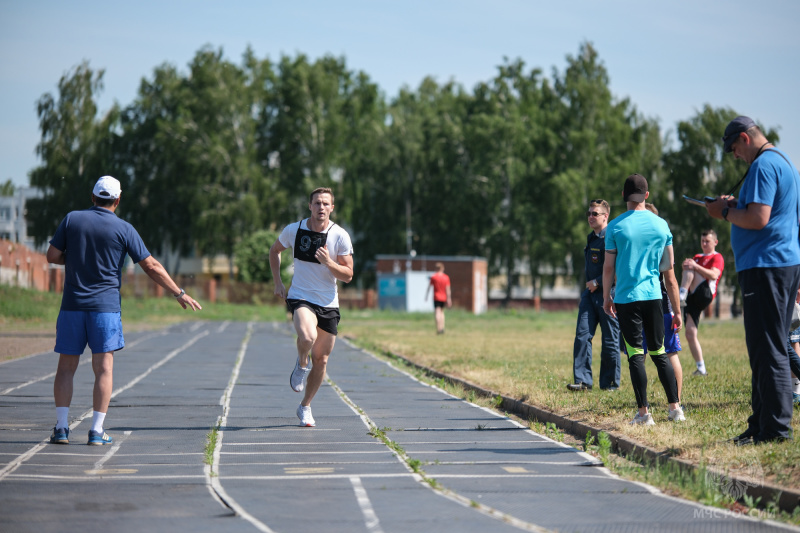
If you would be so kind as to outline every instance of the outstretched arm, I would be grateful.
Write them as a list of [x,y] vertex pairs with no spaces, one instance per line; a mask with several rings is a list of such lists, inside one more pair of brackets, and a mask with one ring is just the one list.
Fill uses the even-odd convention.
[[199,303],[181,289],[169,275],[164,267],[151,255],[138,263],[144,272],[156,283],[171,292],[181,306],[185,309],[190,306],[193,310],[198,310],[202,309]]

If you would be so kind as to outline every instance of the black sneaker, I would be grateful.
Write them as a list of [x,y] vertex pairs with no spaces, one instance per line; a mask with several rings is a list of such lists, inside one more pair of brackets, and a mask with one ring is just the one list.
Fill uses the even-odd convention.
[[576,384],[568,384],[567,387],[568,390],[573,391],[592,390],[592,385],[588,385],[584,383],[578,383]]
[[744,442],[747,441],[752,441],[756,433],[749,428],[741,434],[737,436],[732,438],[731,441],[738,446],[750,444],[753,442]]
[[69,428],[59,428],[53,427],[53,433],[50,438],[50,443],[57,444],[69,444],[68,435],[69,437]]

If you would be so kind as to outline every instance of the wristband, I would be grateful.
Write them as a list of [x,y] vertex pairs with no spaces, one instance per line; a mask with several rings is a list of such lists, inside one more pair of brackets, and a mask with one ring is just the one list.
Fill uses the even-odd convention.
[[180,291],[181,292],[177,295],[175,295],[173,296],[177,299],[185,295],[185,290],[181,288]]
[[722,218],[727,221],[727,217],[729,212],[729,208],[728,207],[724,207],[721,213],[722,214]]

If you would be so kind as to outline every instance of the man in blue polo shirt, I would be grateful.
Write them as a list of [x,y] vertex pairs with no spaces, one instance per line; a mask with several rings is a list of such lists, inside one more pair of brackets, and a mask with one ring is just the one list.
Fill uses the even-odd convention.
[[160,263],[150,255],[138,233],[130,224],[118,218],[115,212],[120,203],[121,189],[119,181],[110,176],[102,176],[95,185],[92,194],[93,208],[71,212],[63,219],[50,242],[47,256],[48,262],[65,266],[65,278],[61,306],[58,318],[55,351],[60,354],[54,385],[57,422],[50,439],[53,444],[69,444],[69,429],[68,415],[73,391],[73,379],[79,363],[79,358],[88,344],[92,352],[92,365],[95,376],[93,395],[93,422],[88,434],[88,445],[110,444],[113,439],[102,430],[113,387],[113,353],[125,347],[121,321],[121,297],[120,292],[122,269],[126,255],[139,265],[150,278],[173,294],[183,308],[201,309],[200,305],[175,283]]
[[786,154],[774,147],[751,118],[739,115],[727,125],[723,138],[723,150],[749,163],[738,200],[731,196],[723,196],[705,204],[709,215],[732,223],[731,240],[739,282],[742,290],[745,336],[752,374],[752,410],[747,429],[732,440],[738,446],[791,439],[792,387],[786,338],[790,328],[792,310],[800,281],[800,243],[797,238],[800,227],[800,198],[797,170]]

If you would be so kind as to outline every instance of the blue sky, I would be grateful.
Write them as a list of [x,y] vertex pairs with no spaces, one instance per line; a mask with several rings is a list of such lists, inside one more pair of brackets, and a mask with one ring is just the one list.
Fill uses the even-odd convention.
[[203,45],[222,48],[228,60],[238,62],[249,44],[258,58],[304,53],[313,60],[325,54],[345,57],[350,70],[364,70],[390,99],[405,85],[415,89],[426,75],[440,82],[455,80],[469,90],[478,82],[492,79],[504,57],[523,59],[528,68],[540,67],[549,78],[554,67],[563,72],[566,56],[576,54],[582,41],[594,44],[610,75],[612,92],[619,98],[629,97],[643,115],[659,120],[663,132],[674,131],[678,121],[690,119],[704,105],[731,108],[781,132],[780,146],[800,165],[800,8],[796,0],[754,2],[741,0],[652,2],[627,0],[541,2],[513,0],[480,1],[408,0],[397,2],[348,0],[279,2],[246,0],[226,2],[173,0],[128,2],[0,0],[0,183],[10,178],[16,185],[28,184],[27,172],[39,164],[35,151],[39,136],[36,102],[47,91],[57,97],[58,78],[85,59],[93,69],[105,69],[105,89],[99,101],[101,112],[115,101],[124,106],[134,102],[141,78],[151,77],[154,67],[167,62],[186,72],[188,63]]

